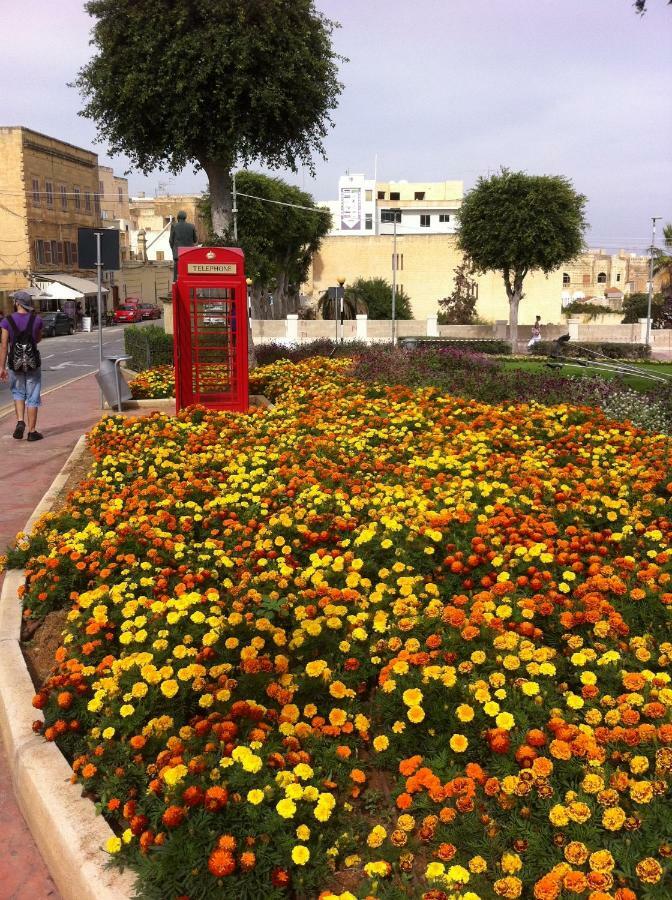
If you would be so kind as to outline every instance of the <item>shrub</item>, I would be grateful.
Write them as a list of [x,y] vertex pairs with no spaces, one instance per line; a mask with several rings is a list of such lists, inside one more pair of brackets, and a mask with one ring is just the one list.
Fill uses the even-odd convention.
[[327,357],[332,356],[337,357],[352,356],[360,352],[368,346],[362,342],[354,341],[339,343],[327,338],[321,338],[310,342],[293,344],[287,344],[276,342],[256,345],[255,349],[258,365],[263,366],[283,359],[295,362],[314,357]]
[[[581,352],[583,348],[599,353],[611,359],[637,359],[644,360],[649,358],[651,349],[644,344],[617,342],[581,342],[575,345],[570,342],[563,347],[563,355],[571,357],[577,357],[590,355]],[[556,343],[551,341],[541,341],[532,347],[532,354],[546,356],[555,352]]]
[[173,339],[171,335],[166,334],[162,327],[151,325],[142,327],[132,326],[127,326],[124,331],[125,354],[131,357],[130,367],[139,372],[154,367],[173,364]]
[[413,344],[417,346],[425,345],[457,348],[461,350],[493,355],[511,355],[511,346],[508,341],[499,339],[467,339],[420,337],[400,338],[399,344]]

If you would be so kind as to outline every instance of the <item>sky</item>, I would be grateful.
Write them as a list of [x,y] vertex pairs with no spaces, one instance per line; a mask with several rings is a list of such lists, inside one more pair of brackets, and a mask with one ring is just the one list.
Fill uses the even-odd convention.
[[[588,244],[616,253],[621,247],[644,253],[651,242],[651,216],[672,223],[672,8],[665,0],[649,0],[646,16],[636,15],[631,0],[316,0],[317,9],[340,24],[333,37],[336,51],[349,59],[340,67],[344,90],[325,144],[327,159],[315,158],[315,179],[306,171],[277,173],[322,200],[337,199],[338,177],[348,171],[384,180],[435,181],[462,179],[466,190],[503,166],[533,174],[562,174],[587,198]],[[78,115],[82,99],[68,84],[93,53],[89,43],[91,21],[79,0],[0,0],[0,125],[22,125],[96,151],[101,162],[128,176],[131,195],[199,192],[208,185],[205,176],[189,168],[176,177],[158,171],[148,176],[130,170],[124,157],[108,157],[105,144],[96,144],[96,124]]]

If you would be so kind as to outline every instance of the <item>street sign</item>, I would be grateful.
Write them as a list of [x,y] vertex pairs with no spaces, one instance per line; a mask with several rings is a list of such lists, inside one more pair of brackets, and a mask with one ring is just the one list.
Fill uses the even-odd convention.
[[119,229],[114,229],[78,227],[78,264],[80,269],[95,269],[97,264],[96,237],[97,232],[101,235],[101,261],[103,270],[120,270],[120,246]]

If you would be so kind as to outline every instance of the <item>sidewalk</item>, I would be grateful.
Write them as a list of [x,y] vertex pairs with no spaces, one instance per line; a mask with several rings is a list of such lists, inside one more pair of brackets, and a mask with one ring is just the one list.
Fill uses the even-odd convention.
[[[45,436],[43,441],[31,443],[15,440],[11,437],[15,422],[14,411],[0,411],[0,452],[3,463],[2,476],[2,503],[0,507],[0,553],[4,550],[22,528],[62,467],[80,436],[91,428],[101,417],[99,390],[94,375],[87,375],[43,394],[43,405],[39,412],[37,428]],[[44,864],[16,802],[4,758],[4,749],[0,743],[0,893],[2,900],[59,900],[59,894]],[[149,414],[151,410],[132,410],[130,415]]]

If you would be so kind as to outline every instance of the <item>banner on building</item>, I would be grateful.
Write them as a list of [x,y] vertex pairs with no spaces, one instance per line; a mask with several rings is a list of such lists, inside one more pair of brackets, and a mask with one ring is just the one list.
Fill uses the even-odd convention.
[[341,230],[361,230],[362,223],[361,218],[361,188],[341,188],[340,196],[341,218]]

